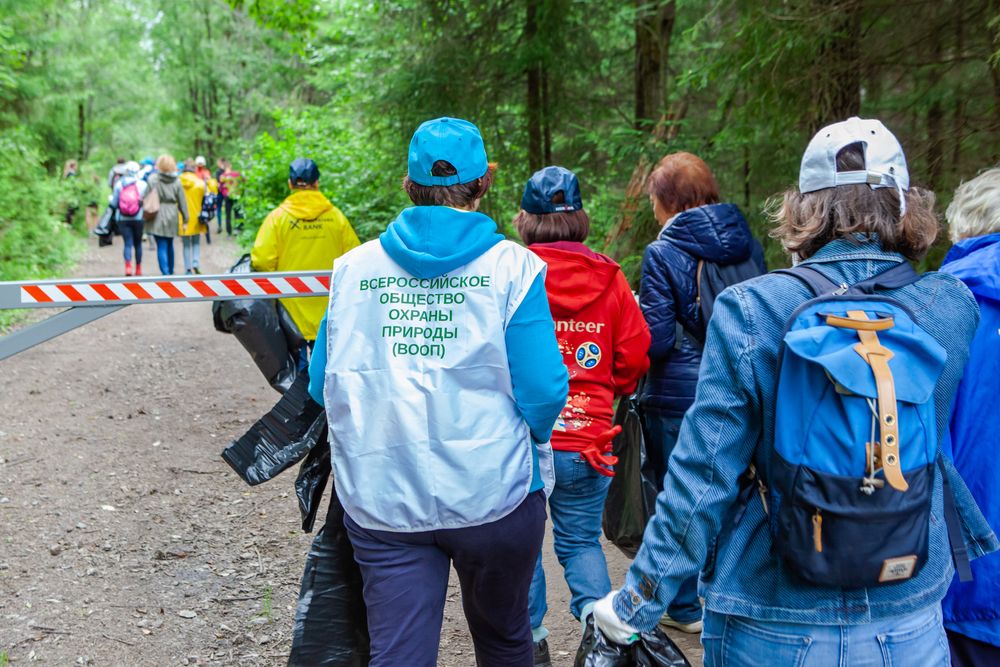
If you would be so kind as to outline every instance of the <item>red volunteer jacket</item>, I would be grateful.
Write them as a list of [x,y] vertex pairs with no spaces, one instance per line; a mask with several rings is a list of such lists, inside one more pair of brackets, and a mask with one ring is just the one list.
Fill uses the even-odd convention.
[[546,289],[556,329],[556,336],[569,373],[569,396],[552,435],[552,448],[564,451],[579,451],[612,425],[614,396],[631,393],[648,368],[649,330],[628,283],[618,265],[608,257],[594,252],[582,243],[558,242],[527,246],[548,264]]

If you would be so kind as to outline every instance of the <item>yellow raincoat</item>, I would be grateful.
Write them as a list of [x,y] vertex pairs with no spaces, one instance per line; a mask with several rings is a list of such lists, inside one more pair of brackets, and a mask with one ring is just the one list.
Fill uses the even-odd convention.
[[[257,234],[251,254],[252,267],[257,271],[332,270],[334,259],[361,244],[358,237],[343,213],[317,190],[302,189],[293,191],[264,221]],[[306,340],[315,340],[318,326],[324,315],[328,301],[327,297],[280,299]]]
[[208,232],[206,226],[198,220],[206,190],[206,184],[192,172],[183,172],[179,179],[183,188],[188,210],[188,225],[183,225],[183,219],[179,217],[179,236],[190,236]]

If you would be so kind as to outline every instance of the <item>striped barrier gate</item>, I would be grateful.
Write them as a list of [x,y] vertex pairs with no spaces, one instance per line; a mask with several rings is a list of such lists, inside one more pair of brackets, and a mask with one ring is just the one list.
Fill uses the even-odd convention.
[[304,271],[298,272],[247,273],[212,275],[161,276],[6,282],[0,282],[0,309],[47,308],[66,308],[60,312],[42,321],[14,332],[0,339],[0,360],[4,359],[130,305],[141,304],[240,299],[270,299],[295,297],[328,296],[330,287],[330,271]]

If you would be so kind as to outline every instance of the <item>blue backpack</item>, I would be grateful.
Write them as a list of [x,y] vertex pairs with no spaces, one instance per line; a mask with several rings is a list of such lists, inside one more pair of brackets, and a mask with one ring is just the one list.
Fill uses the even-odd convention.
[[800,305],[788,322],[779,354],[773,450],[763,463],[769,503],[770,528],[775,547],[791,570],[812,584],[856,588],[909,580],[926,564],[935,466],[940,466],[945,484],[946,520],[960,577],[971,576],[946,471],[939,456],[934,390],[947,358],[946,350],[918,324],[913,312],[902,302],[876,292],[910,285],[920,278],[907,262],[854,286],[836,284],[809,265],[778,272],[803,281],[816,296]]

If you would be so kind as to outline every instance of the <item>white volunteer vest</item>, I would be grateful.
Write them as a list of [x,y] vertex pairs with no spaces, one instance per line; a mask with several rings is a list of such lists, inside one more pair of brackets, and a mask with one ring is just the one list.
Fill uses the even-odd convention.
[[[324,395],[330,431],[332,459],[337,494],[351,518],[365,528],[401,532],[412,532],[479,525],[505,517],[525,499],[532,480],[531,437],[514,403],[505,342],[506,327],[536,277],[546,266],[535,254],[504,240],[465,266],[435,278],[421,279],[411,276],[390,258],[376,239],[335,260],[327,318],[328,350]],[[539,448],[544,478],[551,483],[550,452],[547,444]]]

